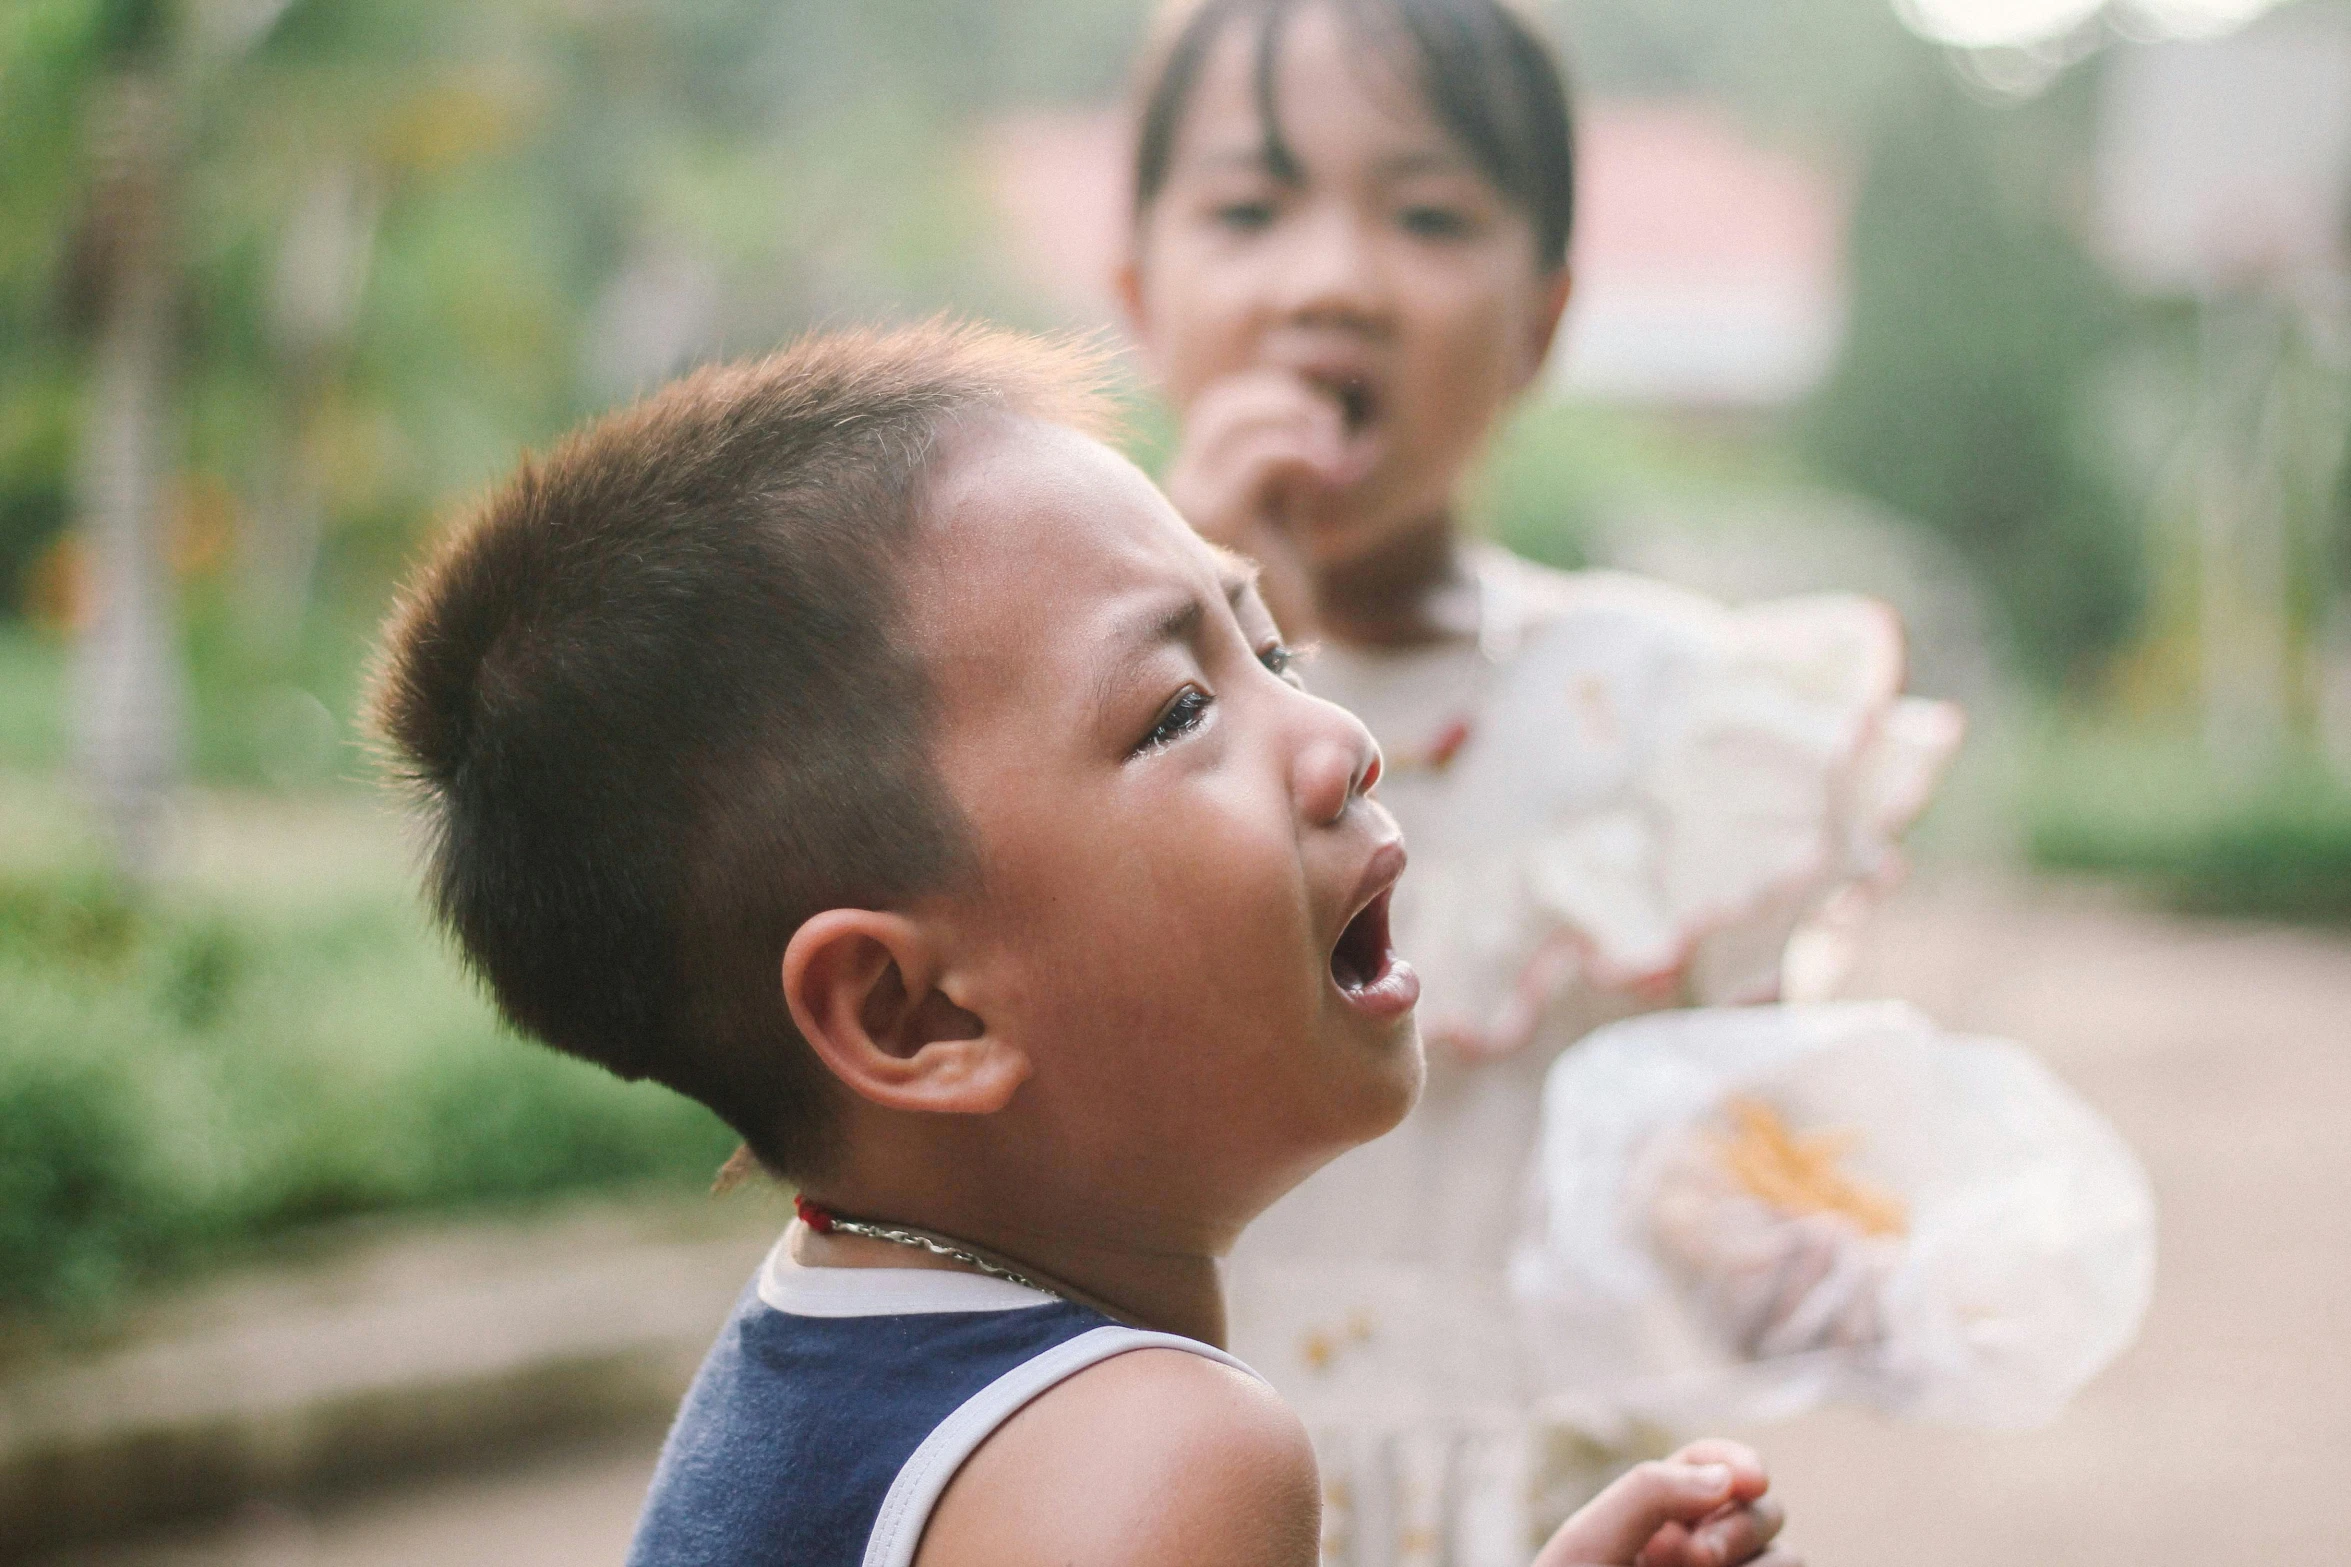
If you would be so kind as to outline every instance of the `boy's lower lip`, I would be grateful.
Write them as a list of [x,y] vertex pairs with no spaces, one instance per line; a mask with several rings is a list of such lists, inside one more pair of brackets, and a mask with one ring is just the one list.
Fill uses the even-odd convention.
[[1379,975],[1359,986],[1351,987],[1334,985],[1342,999],[1356,1011],[1377,1019],[1390,1020],[1403,1016],[1416,1005],[1421,993],[1421,982],[1415,970],[1400,956],[1390,953]]

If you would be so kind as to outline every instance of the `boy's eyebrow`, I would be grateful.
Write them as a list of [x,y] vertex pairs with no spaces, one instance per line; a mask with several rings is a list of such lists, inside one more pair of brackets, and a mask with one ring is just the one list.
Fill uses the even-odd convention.
[[1172,643],[1189,643],[1195,639],[1205,619],[1205,605],[1196,595],[1139,612],[1112,634],[1115,650],[1099,669],[1095,684],[1095,706],[1105,712],[1115,707],[1121,679],[1127,671],[1158,649]]
[[[1143,610],[1113,635],[1119,649],[1102,665],[1096,681],[1095,706],[1107,710],[1115,704],[1121,675],[1152,652],[1171,643],[1188,643],[1197,640],[1206,616],[1206,605],[1198,596],[1190,596],[1159,608]],[[1242,598],[1254,589],[1261,573],[1257,564],[1233,552],[1218,549],[1218,575],[1228,603],[1237,610]]]

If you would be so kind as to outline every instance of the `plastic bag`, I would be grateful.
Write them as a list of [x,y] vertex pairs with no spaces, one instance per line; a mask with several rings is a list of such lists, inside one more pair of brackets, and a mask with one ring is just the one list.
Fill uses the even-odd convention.
[[1899,1003],[1709,1009],[1654,1014],[1599,1029],[1560,1058],[1547,1077],[1527,1228],[1510,1275],[1547,1412],[1600,1431],[1639,1418],[1678,1427],[1784,1418],[1825,1401],[1858,1403],[1902,1417],[1995,1428],[2042,1424],[2134,1338],[2152,1289],[2155,1211],[2144,1172],[2120,1136],[2025,1049],[2004,1040],[1951,1036]]

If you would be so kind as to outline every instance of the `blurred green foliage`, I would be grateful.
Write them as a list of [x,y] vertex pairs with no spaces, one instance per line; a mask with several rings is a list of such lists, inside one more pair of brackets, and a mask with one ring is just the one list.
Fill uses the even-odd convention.
[[[639,0],[584,7],[557,0],[288,0],[217,6],[189,0],[13,0],[0,11],[0,607],[23,608],[42,586],[29,576],[66,521],[86,348],[80,305],[106,237],[84,200],[105,149],[93,145],[94,114],[132,34],[150,35],[169,65],[182,327],[176,350],[186,472],[225,487],[241,534],[324,518],[316,561],[298,550],[286,590],[301,606],[353,588],[373,599],[426,520],[536,442],[703,353],[764,348],[819,320],[947,307],[1022,316],[1022,291],[975,261],[989,216],[973,190],[964,124],[992,103],[1099,99],[1115,91],[1144,19],[1131,0],[1001,6],[981,0],[700,0],[689,7]],[[229,575],[281,574],[240,536]]]
[[326,1218],[427,1208],[442,1210],[653,1182],[684,1188],[707,1181],[736,1140],[699,1106],[651,1085],[632,1085],[504,1034],[441,944],[397,896],[355,897],[342,907],[279,911],[220,899],[134,907],[95,875],[21,871],[0,877],[0,1312],[103,1309],[139,1281]]
[[2121,877],[2185,912],[2351,925],[2351,789],[2340,770],[2310,755],[2242,782],[2219,773],[2195,735],[2078,719],[2049,726],[2037,745],[2028,788],[2030,855],[2048,868]]
[[1848,142],[1890,99],[1927,52],[1883,0],[1550,0],[1544,9],[1561,44],[1573,87],[1622,95],[1702,94],[1728,103],[1757,128],[1818,147]]
[[2039,102],[1996,110],[1964,94],[1946,71],[1921,71],[1876,132],[1853,216],[1850,332],[1839,364],[1808,415],[1808,443],[1830,476],[1943,534],[1984,582],[2025,671],[2051,681],[2093,675],[2134,629],[2144,592],[2143,542],[2083,425],[2086,387],[2127,326],[2124,301],[2059,218],[2058,186],[2079,171],[2085,137],[2063,132],[2086,116],[2092,72],[2081,72]]
[[1538,398],[1523,402],[1497,431],[1471,483],[1465,506],[1471,527],[1523,556],[1566,570],[1594,564],[1596,535],[1614,511],[1650,509],[1709,511],[1760,507],[1805,491],[1808,474],[1788,445],[1742,421],[1709,426],[1635,410]]

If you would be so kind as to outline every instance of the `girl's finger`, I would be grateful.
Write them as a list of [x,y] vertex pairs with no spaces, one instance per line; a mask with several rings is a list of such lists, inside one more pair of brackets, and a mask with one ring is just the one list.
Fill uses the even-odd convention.
[[1328,456],[1296,440],[1268,433],[1230,452],[1212,479],[1185,487],[1187,496],[1214,512],[1269,513],[1334,488],[1341,476]]
[[1665,1524],[1653,1534],[1636,1559],[1635,1567],[1684,1567],[1688,1559],[1686,1553],[1691,1537],[1687,1528],[1678,1521]]
[[1751,1500],[1764,1494],[1770,1486],[1768,1474],[1757,1452],[1743,1443],[1721,1438],[1702,1438],[1685,1445],[1672,1456],[1671,1462],[1694,1464],[1721,1464],[1730,1468],[1734,1476],[1733,1493],[1735,1498],[1742,1501]]
[[1288,490],[1327,488],[1330,482],[1314,453],[1288,437],[1264,434],[1223,453],[1214,462],[1187,457],[1167,476],[1166,491],[1187,520],[1206,535],[1226,544],[1253,528],[1267,524]]
[[1270,441],[1280,442],[1308,455],[1317,465],[1334,469],[1344,466],[1348,453],[1347,441],[1334,416],[1325,420],[1289,411],[1276,415],[1234,421],[1219,428],[1201,432],[1186,454],[1192,461],[1204,466],[1229,468],[1254,444]]
[[1344,420],[1337,402],[1293,374],[1275,371],[1259,371],[1231,377],[1208,388],[1184,412],[1185,429],[1208,435],[1231,424],[1265,420],[1296,420],[1328,425],[1343,432]]
[[1767,1497],[1731,1510],[1696,1527],[1684,1555],[1689,1567],[1737,1567],[1756,1558],[1775,1538],[1785,1523],[1784,1511],[1776,1500]]

